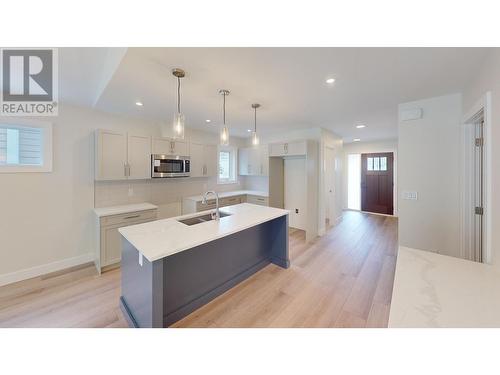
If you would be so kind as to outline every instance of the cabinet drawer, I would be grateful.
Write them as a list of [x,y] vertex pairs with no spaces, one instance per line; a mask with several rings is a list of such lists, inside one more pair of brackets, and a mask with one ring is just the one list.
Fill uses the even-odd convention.
[[197,202],[196,209],[197,212],[209,210],[217,208],[216,207],[216,203],[215,199],[210,199],[212,200],[207,200],[207,204],[203,204],[202,202]]
[[248,195],[247,198],[247,203],[249,203],[258,205],[269,206],[268,197],[265,197],[250,195]]
[[125,227],[129,223],[134,223],[138,221],[148,221],[156,219],[157,215],[157,210],[149,210],[145,211],[133,212],[129,213],[104,217],[101,218],[100,223],[101,227],[106,226],[115,225],[119,225],[123,224]]
[[241,203],[241,196],[236,196],[234,197],[226,197],[221,199],[220,202],[221,206],[226,206],[235,205]]

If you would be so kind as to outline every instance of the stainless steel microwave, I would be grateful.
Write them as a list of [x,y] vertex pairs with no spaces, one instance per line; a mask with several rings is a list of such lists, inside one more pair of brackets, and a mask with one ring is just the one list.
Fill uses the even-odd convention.
[[153,154],[151,157],[151,178],[165,178],[186,177],[190,177],[190,158],[186,156],[177,156],[169,155]]

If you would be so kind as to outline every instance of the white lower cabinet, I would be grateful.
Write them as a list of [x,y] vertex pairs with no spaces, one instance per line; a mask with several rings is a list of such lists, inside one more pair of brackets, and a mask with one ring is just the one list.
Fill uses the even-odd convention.
[[247,203],[255,204],[257,205],[268,206],[269,204],[268,197],[265,197],[253,195],[247,195]]
[[129,213],[102,217],[98,218],[98,232],[97,245],[98,249],[97,253],[98,257],[96,264],[99,271],[116,266],[121,262],[121,252],[122,240],[118,229],[122,227],[153,221],[157,219],[157,209],[134,212]]
[[[268,199],[269,198],[255,195],[243,194],[236,195],[227,197],[221,197],[219,200],[219,207],[222,207],[234,205],[242,203],[250,203],[259,205],[268,206]],[[184,198],[182,205],[182,215],[188,214],[215,209],[216,207],[216,200],[212,198],[207,200],[207,204],[203,204],[200,200],[194,200],[190,198]]]

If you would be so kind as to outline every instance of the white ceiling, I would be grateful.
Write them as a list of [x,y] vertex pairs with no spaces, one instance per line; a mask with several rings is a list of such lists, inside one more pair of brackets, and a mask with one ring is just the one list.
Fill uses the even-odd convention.
[[[231,93],[227,100],[227,119],[232,135],[248,136],[246,129],[253,127],[253,111],[250,104],[257,102],[263,106],[258,110],[258,130],[265,133],[320,126],[331,130],[342,136],[348,142],[355,138],[371,140],[397,137],[397,105],[403,102],[461,91],[480,67],[489,49],[480,48],[131,48],[127,50],[104,48],[61,48],[60,53],[60,100],[86,106],[93,106],[104,111],[142,117],[157,121],[170,121],[176,108],[176,80],[171,74],[171,69],[179,66],[188,73],[182,81],[182,108],[188,126],[216,132],[222,120],[222,97],[217,93],[220,88],[230,89]],[[332,86],[324,82],[329,76],[337,79]],[[356,124],[366,124],[366,129],[355,129]],[[142,108],[134,104],[139,100],[145,104]],[[211,125],[206,123],[205,119],[212,119]]]

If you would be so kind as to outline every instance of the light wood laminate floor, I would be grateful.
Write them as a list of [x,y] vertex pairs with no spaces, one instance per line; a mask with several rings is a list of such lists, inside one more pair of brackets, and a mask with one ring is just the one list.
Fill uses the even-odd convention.
[[[306,244],[304,231],[290,230],[290,250],[291,266],[287,271],[271,264],[251,277],[175,324],[174,327],[387,327],[397,251],[397,218],[346,211],[337,226],[330,228],[326,234],[310,244]],[[116,269],[97,276],[92,265],[0,287],[0,327],[127,327],[126,323],[118,306],[120,291],[120,270]]]

